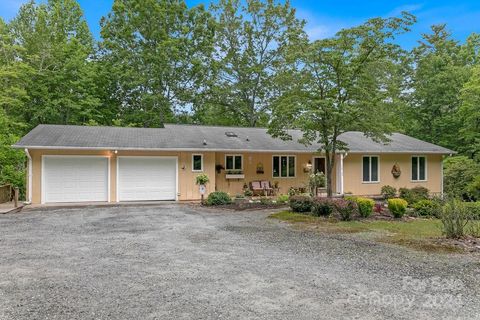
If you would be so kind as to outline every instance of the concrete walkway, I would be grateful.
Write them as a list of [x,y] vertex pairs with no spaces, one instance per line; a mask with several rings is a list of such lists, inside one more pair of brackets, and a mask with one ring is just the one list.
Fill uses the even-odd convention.
[[19,202],[18,207],[16,208],[13,201],[9,202],[0,204],[0,214],[3,214],[15,211],[15,212],[18,211],[22,210],[24,204]]

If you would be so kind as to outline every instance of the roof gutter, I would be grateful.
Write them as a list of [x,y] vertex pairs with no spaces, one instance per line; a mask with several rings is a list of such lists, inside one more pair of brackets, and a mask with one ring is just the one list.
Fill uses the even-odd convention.
[[[268,150],[262,149],[232,149],[210,148],[141,148],[109,147],[80,147],[58,146],[30,146],[12,145],[12,147],[17,149],[26,148],[34,150],[108,150],[131,151],[154,151],[177,152],[181,151],[186,152],[203,152],[207,151],[214,152],[246,152],[269,153],[276,152],[299,153],[314,153],[319,151],[317,150],[292,150],[272,149]],[[387,154],[413,154],[417,153],[426,154],[430,154],[449,155],[456,154],[456,152],[450,150],[446,151],[426,151],[416,150],[394,151],[371,151],[367,150],[365,151],[358,151],[338,152],[341,153],[345,153],[345,155],[352,154],[372,154],[376,153]]]

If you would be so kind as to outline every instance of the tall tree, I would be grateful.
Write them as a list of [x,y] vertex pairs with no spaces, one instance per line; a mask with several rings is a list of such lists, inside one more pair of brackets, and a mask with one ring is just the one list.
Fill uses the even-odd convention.
[[461,121],[457,114],[461,103],[460,96],[461,90],[470,77],[472,66],[478,58],[479,38],[474,34],[469,37],[464,45],[452,39],[445,25],[434,25],[431,34],[424,34],[419,46],[413,49],[413,62],[415,71],[412,80],[412,97],[410,105],[410,119],[411,126],[409,133],[421,139],[455,149],[457,148],[459,141],[458,128],[462,126]]
[[111,75],[110,81],[114,84],[111,99],[116,102],[125,124],[149,127],[162,125],[165,121],[173,119],[174,113],[183,107],[189,107],[204,86],[204,80],[209,70],[209,60],[213,46],[214,23],[209,13],[201,6],[190,8],[182,0],[115,0],[111,12],[102,20],[103,60]]
[[292,38],[298,37],[303,31],[303,22],[295,18],[295,11],[288,2],[281,4],[274,0],[263,1],[259,0],[248,0],[244,2],[239,0],[221,0],[213,8],[216,13],[218,27],[215,38],[215,64],[213,68],[215,76],[210,82],[210,95],[196,111],[197,118],[202,122],[254,126],[267,124],[270,104],[277,91],[273,80],[279,65],[283,63],[283,53],[290,44]]
[[339,135],[349,130],[359,130],[368,136],[378,140],[386,140],[385,134],[390,132],[391,126],[388,120],[389,110],[395,103],[402,83],[397,83],[398,62],[402,54],[402,50],[391,42],[397,34],[407,31],[409,26],[414,22],[414,17],[405,13],[399,18],[382,19],[378,18],[372,19],[360,26],[340,31],[332,38],[320,40],[310,43],[306,40],[296,46],[291,54],[291,63],[278,78],[288,88],[274,104],[273,115],[268,131],[274,136],[286,139],[292,139],[287,129],[298,128],[303,132],[302,142],[306,144],[319,143],[322,151],[326,153],[327,189],[328,196],[332,196],[332,173],[335,162],[335,153],[340,150],[346,150],[347,146],[338,140]]
[[81,9],[76,0],[50,0],[45,4],[36,4],[33,0],[21,7],[18,14],[10,25],[15,43],[23,48],[19,53],[18,58],[23,62],[29,65],[33,71],[30,84],[27,88],[27,92],[30,98],[24,109],[17,110],[23,117],[26,122],[33,126],[39,123],[57,123],[66,124],[86,122],[98,115],[97,108],[99,101],[96,97],[93,90],[94,86],[92,80],[95,72],[89,59],[93,53],[93,41]]
[[460,99],[461,101],[461,105],[458,113],[459,115],[459,120],[462,125],[459,130],[461,142],[458,146],[458,150],[472,158],[480,162],[480,65],[477,65],[473,68],[471,77],[464,85],[461,91]]

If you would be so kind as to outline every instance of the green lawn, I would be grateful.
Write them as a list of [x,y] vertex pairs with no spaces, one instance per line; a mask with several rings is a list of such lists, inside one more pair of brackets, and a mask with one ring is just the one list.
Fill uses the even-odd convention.
[[461,249],[437,240],[443,239],[441,228],[441,222],[437,219],[417,219],[409,221],[393,221],[375,220],[353,221],[338,221],[321,217],[316,217],[309,215],[294,213],[287,211],[283,211],[271,215],[270,218],[276,219],[296,224],[296,225],[317,230],[321,233],[361,233],[368,236],[375,241],[397,244],[424,251],[456,252],[461,250]]

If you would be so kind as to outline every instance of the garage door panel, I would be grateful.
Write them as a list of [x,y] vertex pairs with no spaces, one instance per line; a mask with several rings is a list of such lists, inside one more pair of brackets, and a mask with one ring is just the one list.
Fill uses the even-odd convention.
[[44,157],[44,171],[43,175],[44,181],[44,202],[74,202],[97,201],[108,201],[108,158],[86,157]]
[[118,157],[118,164],[119,194],[119,201],[137,201],[160,200],[176,200],[176,159],[172,158],[152,157],[153,158],[130,157]]

